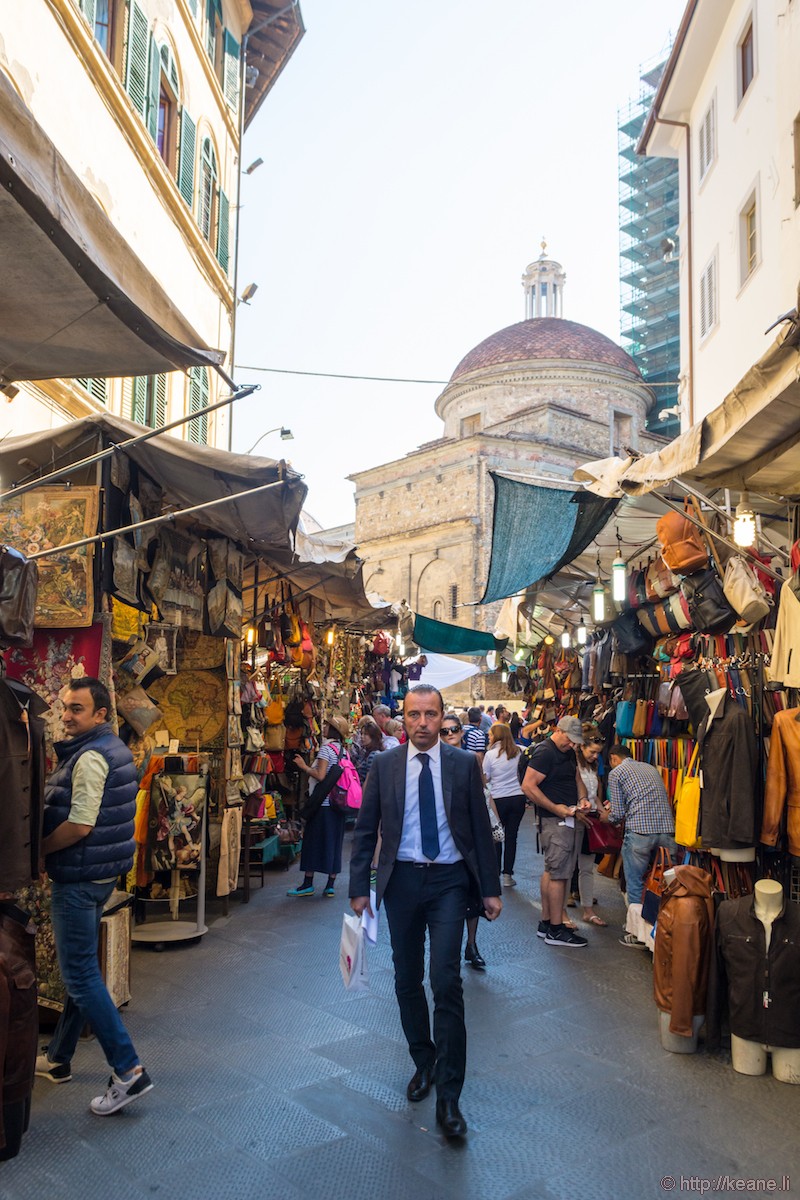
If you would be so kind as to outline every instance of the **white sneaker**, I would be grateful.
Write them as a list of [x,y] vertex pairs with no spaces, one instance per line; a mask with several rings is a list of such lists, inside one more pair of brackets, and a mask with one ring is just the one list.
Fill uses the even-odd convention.
[[516,886],[516,882],[513,876],[509,874],[503,874],[501,877],[501,883],[503,887],[508,887],[508,888]]
[[91,1101],[90,1108],[92,1113],[103,1116],[112,1114],[130,1103],[153,1088],[153,1084],[146,1070],[142,1069],[138,1074],[134,1074],[130,1080],[123,1081],[113,1072],[104,1096],[96,1097]]

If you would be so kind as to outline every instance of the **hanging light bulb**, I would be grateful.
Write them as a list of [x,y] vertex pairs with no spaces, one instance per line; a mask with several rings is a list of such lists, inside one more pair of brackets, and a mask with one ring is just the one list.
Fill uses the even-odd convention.
[[326,643],[329,647],[333,647],[335,635],[334,627],[330,627],[327,632],[326,637]]
[[552,646],[555,640],[552,636],[548,634],[544,637],[544,641],[545,645]]
[[504,664],[503,668],[501,672],[501,681],[504,685],[507,682],[509,673],[506,665]]
[[517,651],[515,655],[515,660],[518,662],[522,661],[525,655],[525,647],[520,647]]
[[612,563],[612,597],[615,602],[621,603],[625,601],[627,590],[627,566],[621,552],[621,543],[618,526],[616,532],[618,547],[616,556]]
[[245,641],[247,646],[251,648],[255,645],[257,634],[257,628],[252,624],[247,627],[245,634]]
[[569,649],[571,644],[570,634],[566,629],[561,636],[561,645],[563,649]]
[[577,641],[580,646],[586,645],[587,639],[587,629],[582,616],[577,631]]
[[756,526],[755,515],[750,504],[748,491],[743,491],[740,496],[740,502],[736,508],[733,532],[733,538],[736,545],[745,548],[753,545],[756,537]]
[[595,623],[602,623],[605,619],[605,608],[606,590],[601,578],[601,567],[599,553],[598,549],[597,562],[597,576],[596,583],[592,592],[592,607],[593,619]]

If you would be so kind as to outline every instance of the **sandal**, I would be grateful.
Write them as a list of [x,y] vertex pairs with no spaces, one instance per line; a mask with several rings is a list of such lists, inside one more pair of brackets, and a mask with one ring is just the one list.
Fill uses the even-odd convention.
[[584,917],[585,923],[599,927],[607,927],[607,922],[592,912],[588,917]]
[[577,931],[578,927],[576,923],[570,920],[565,920],[562,922],[564,927],[568,929],[573,931]]

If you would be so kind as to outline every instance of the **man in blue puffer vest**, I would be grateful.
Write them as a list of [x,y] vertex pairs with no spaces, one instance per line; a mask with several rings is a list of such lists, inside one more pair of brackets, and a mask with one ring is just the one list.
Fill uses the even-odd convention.
[[55,744],[58,765],[46,784],[45,795],[43,857],[52,885],[52,924],[60,970],[69,996],[51,1041],[37,1059],[36,1074],[58,1084],[71,1080],[71,1062],[84,1022],[90,1024],[113,1071],[105,1094],[92,1100],[90,1108],[97,1115],[111,1115],[153,1087],[102,979],[97,956],[99,928],[104,906],[115,887],[118,876],[128,872],[133,862],[137,777],[131,753],[107,723],[112,701],[106,688],[97,679],[73,678],[65,694],[63,722],[68,738]]

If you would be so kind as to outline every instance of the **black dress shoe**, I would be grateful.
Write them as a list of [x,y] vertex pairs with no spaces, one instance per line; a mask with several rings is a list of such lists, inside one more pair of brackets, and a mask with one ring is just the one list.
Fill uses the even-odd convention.
[[441,1126],[444,1136],[448,1138],[460,1138],[465,1136],[467,1131],[467,1125],[456,1100],[437,1100],[436,1109],[436,1121]]
[[486,969],[486,963],[478,951],[477,944],[467,944],[465,951],[465,959],[474,969],[482,971]]
[[426,1098],[430,1092],[432,1087],[434,1070],[432,1065],[418,1070],[411,1079],[407,1087],[407,1097],[410,1102],[419,1102]]

